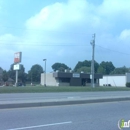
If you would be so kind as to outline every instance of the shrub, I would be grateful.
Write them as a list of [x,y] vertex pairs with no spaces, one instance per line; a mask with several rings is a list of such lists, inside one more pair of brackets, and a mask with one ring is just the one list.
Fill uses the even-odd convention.
[[126,82],[126,87],[130,87],[130,82],[128,82],[127,84]]

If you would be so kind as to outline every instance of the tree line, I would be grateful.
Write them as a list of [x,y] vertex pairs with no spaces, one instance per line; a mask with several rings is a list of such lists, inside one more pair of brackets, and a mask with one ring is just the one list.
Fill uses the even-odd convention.
[[[18,81],[23,83],[30,82],[39,82],[40,84],[41,74],[42,73],[44,73],[44,71],[41,65],[37,64],[33,65],[30,70],[29,70],[27,74],[25,71],[24,65],[21,64],[21,68],[18,72]],[[106,75],[115,74],[124,74],[128,72],[130,72],[130,68],[124,67],[126,66],[116,68],[113,64],[112,62],[108,61],[102,61],[99,65],[99,63],[95,61],[94,67],[95,69],[95,73],[98,73]],[[65,70],[67,71],[78,72],[78,73],[82,72],[87,73],[91,73],[91,61],[89,60],[83,60],[85,61],[80,61],[75,65],[74,69],[72,69],[65,64],[63,63],[58,63],[58,62],[53,64],[52,67],[53,71],[65,72]],[[1,79],[0,80],[3,80],[5,82],[10,78],[14,80],[15,82],[16,71],[13,70],[14,63],[10,67],[10,69],[8,71],[4,70],[0,67],[0,69],[2,73]]]
[[[29,82],[39,82],[40,84],[41,73],[42,73],[44,72],[42,66],[41,66],[38,64],[33,65],[29,71],[28,72],[27,74],[25,71],[24,65],[20,64],[20,70],[18,70],[18,82],[20,82],[24,84],[24,83]],[[10,67],[9,71],[3,70],[0,66],[0,69],[2,73],[1,80],[5,81],[4,82],[8,81],[9,78],[13,79],[15,81],[16,76],[16,72],[13,68],[14,64],[13,63]]]

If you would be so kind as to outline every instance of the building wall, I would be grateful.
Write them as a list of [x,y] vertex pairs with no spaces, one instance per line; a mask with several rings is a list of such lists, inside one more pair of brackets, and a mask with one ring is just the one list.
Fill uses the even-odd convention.
[[59,86],[70,86],[70,83],[59,83]]
[[[46,85],[49,86],[59,86],[59,84],[57,80],[53,77],[53,73],[47,73],[46,76]],[[44,73],[42,73],[41,76],[41,85],[44,85]]]
[[71,78],[70,82],[70,86],[81,86],[82,85],[81,80],[81,78]]
[[103,75],[103,79],[100,79],[100,86],[103,86],[105,84],[111,84],[111,86],[118,87],[125,87],[126,85],[126,75],[120,75],[116,76],[112,75],[114,76],[110,75],[106,76],[108,75],[104,76]]
[[2,75],[3,71],[0,67],[0,82],[2,82]]
[[130,82],[130,73],[126,73],[126,82]]
[[[46,84],[48,86],[90,86],[91,82],[90,78],[90,74],[86,74],[74,73],[60,73],[62,72],[58,73],[56,72],[54,73],[46,73]],[[98,86],[99,86],[99,78],[102,78],[102,75],[98,74],[100,75],[94,75],[97,76],[97,79],[95,79],[95,85]],[[45,84],[44,81],[44,73],[42,73],[41,76],[41,85],[44,85]]]

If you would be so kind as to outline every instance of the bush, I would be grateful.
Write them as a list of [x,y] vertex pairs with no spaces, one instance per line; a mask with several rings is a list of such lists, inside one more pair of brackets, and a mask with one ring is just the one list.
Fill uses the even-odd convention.
[[128,82],[127,84],[126,82],[126,87],[130,87],[130,82]]

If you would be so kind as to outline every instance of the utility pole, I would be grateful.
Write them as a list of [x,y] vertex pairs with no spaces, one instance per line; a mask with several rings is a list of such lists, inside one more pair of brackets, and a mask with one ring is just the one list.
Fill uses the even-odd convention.
[[95,87],[94,80],[94,72],[95,74],[94,69],[94,61],[95,47],[95,34],[93,34],[92,38],[93,38],[91,42],[90,43],[92,46],[92,55],[91,68],[91,84],[93,88]]
[[44,78],[44,85],[46,88],[46,60],[48,59],[43,59],[44,62],[45,60],[45,65]]

